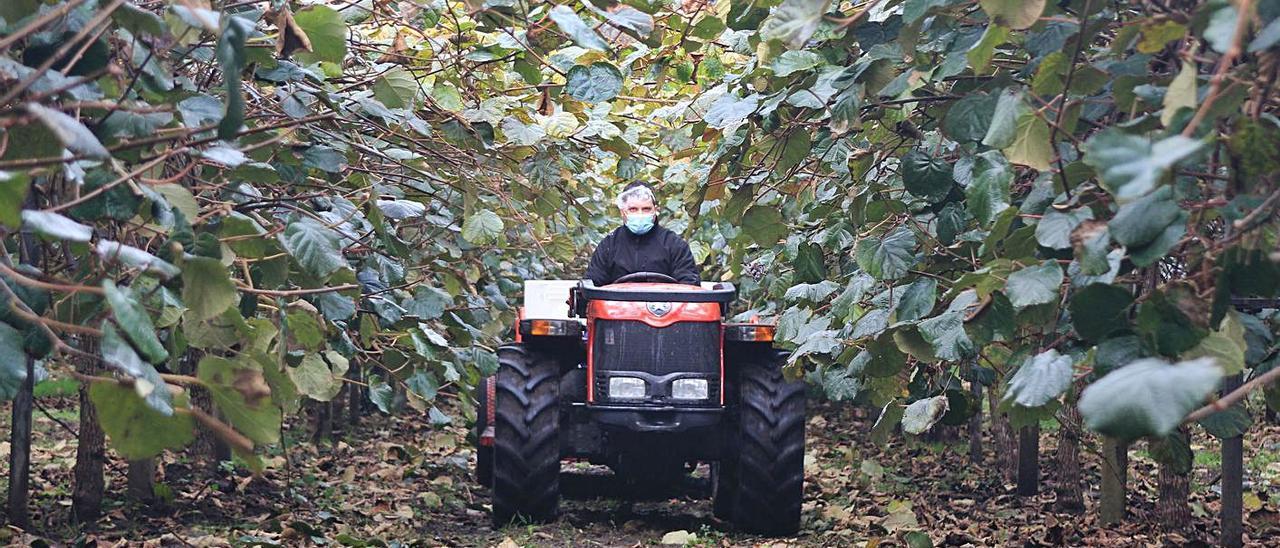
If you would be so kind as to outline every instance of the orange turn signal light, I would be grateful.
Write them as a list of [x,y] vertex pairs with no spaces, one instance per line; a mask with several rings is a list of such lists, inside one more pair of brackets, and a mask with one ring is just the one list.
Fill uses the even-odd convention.
[[727,325],[725,335],[728,340],[746,342],[773,342],[775,335],[776,327],[772,325],[758,324],[738,324],[734,325]]
[[529,335],[544,336],[552,334],[552,327],[551,322],[544,320],[530,320]]

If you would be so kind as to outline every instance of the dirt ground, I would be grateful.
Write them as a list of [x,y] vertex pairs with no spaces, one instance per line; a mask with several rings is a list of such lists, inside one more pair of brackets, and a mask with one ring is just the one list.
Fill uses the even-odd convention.
[[[1046,478],[1040,495],[1023,499],[997,477],[989,442],[983,464],[970,464],[967,441],[933,442],[896,437],[885,449],[868,441],[869,423],[847,406],[817,406],[810,414],[803,529],[795,538],[767,539],[742,535],[712,517],[705,465],[666,500],[637,500],[629,497],[604,469],[569,462],[562,473],[562,516],[554,523],[492,529],[488,521],[487,491],[471,482],[469,474],[474,455],[460,423],[434,428],[422,417],[372,415],[344,431],[341,441],[319,447],[304,441],[306,424],[292,425],[287,443],[268,454],[268,471],[257,477],[227,462],[212,474],[196,474],[186,454],[166,454],[158,464],[157,501],[143,506],[124,500],[126,463],[110,454],[105,516],[91,528],[80,529],[68,524],[77,414],[74,398],[54,397],[39,400],[50,416],[37,412],[32,481],[33,530],[0,529],[0,540],[10,543],[48,542],[56,545],[243,546],[647,546],[680,541],[690,546],[1131,546],[1216,545],[1219,467],[1214,444],[1197,445],[1191,502],[1194,518],[1183,531],[1161,532],[1154,525],[1156,467],[1140,442],[1131,451],[1129,514],[1125,524],[1105,529],[1096,523],[1098,457],[1082,450],[1090,492],[1085,495],[1089,511],[1080,516],[1055,511],[1053,487],[1054,432],[1043,433],[1041,463]],[[1246,439],[1246,515],[1248,545],[1280,546],[1280,428],[1255,425]],[[0,444],[7,479],[9,443]],[[6,404],[0,424],[7,433],[10,411]]]

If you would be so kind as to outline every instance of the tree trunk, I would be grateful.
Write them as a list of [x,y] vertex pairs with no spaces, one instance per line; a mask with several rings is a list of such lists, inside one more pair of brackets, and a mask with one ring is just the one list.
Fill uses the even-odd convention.
[[127,486],[126,495],[129,500],[140,503],[151,503],[154,498],[154,478],[156,467],[155,458],[148,459],[129,461],[127,475]]
[[1001,481],[1006,483],[1012,480],[1017,467],[1015,442],[1011,426],[1007,417],[997,412],[998,404],[996,390],[988,390],[988,398],[994,451],[997,457],[997,467]]
[[1082,431],[1082,423],[1080,415],[1073,402],[1069,401],[1059,414],[1061,427],[1060,426],[1056,458],[1057,476],[1056,480],[1057,505],[1060,510],[1072,513],[1083,513],[1084,507],[1081,464],[1079,454],[1080,435]]
[[1125,517],[1127,489],[1127,444],[1111,438],[1105,437],[1103,443],[1102,489],[1100,507],[1100,520],[1105,525],[1113,525],[1122,522]]
[[312,442],[318,446],[326,440],[332,439],[332,425],[331,402],[313,402],[313,408],[315,412],[315,421]]
[[28,355],[25,360],[26,378],[12,403],[12,426],[10,440],[8,511],[9,523],[24,529],[30,529],[31,525],[28,510],[28,497],[34,377],[34,359]]
[[[1242,437],[1238,436],[1222,440],[1222,497],[1220,518],[1221,522],[1221,532],[1220,545],[1229,548],[1243,546],[1243,513],[1242,482],[1243,456]],[[1223,394],[1228,393],[1241,385],[1241,373],[1225,377],[1223,384]]]
[[[983,462],[982,445],[982,413],[981,406],[977,404],[974,415],[969,420],[968,425],[969,447],[969,456],[971,463],[976,464]],[[976,381],[970,381],[970,388],[975,402],[982,402],[982,384]]]
[[[220,462],[231,459],[230,447],[209,429],[201,424],[197,423],[195,439],[189,450],[194,466],[193,471],[208,476],[218,475]],[[192,387],[189,392],[191,406],[213,416],[217,416],[211,397],[207,390],[200,387]],[[183,374],[196,376],[199,361],[204,357],[204,352],[190,347],[181,358],[180,369]]]
[[1017,492],[1020,496],[1035,496],[1038,492],[1040,471],[1039,462],[1039,438],[1040,430],[1039,423],[1022,427],[1019,433]]
[[1192,518],[1188,501],[1190,490],[1189,474],[1179,473],[1172,464],[1161,463],[1158,478],[1158,499],[1156,505],[1156,511],[1160,525],[1164,529],[1170,531],[1177,531],[1186,528]]
[[[105,435],[98,422],[96,410],[89,396],[87,383],[82,383],[79,389],[79,423],[76,460],[73,471],[72,514],[74,522],[84,524],[96,521],[101,514],[101,505],[105,487],[104,469],[105,459]],[[98,367],[91,359],[78,360],[77,370],[82,374],[93,375],[98,372]],[[84,345],[86,352],[97,354],[96,341],[85,340]]]

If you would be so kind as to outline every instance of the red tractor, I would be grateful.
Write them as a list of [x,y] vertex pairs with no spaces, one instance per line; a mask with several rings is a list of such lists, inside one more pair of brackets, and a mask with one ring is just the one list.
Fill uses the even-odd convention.
[[666,275],[644,272],[626,276],[601,288],[588,281],[526,281],[525,304],[517,321],[515,342],[498,348],[499,370],[479,387],[477,480],[492,488],[492,519],[498,528],[515,520],[548,521],[558,514],[561,459],[577,459],[610,466],[626,483],[640,487],[679,480],[689,464],[710,463],[714,514],[746,532],[788,536],[799,529],[802,497],[806,395],[803,382],[784,380],[782,368],[787,354],[772,347],[773,325],[725,323],[728,307],[737,294],[732,284],[682,285]]

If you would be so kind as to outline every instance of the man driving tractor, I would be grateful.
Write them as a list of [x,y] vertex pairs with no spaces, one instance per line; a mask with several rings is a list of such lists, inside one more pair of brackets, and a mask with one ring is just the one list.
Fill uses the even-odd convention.
[[655,195],[649,186],[640,182],[634,182],[627,185],[615,201],[623,220],[623,225],[612,232],[599,244],[590,261],[585,277],[599,286],[607,285],[626,275],[639,272],[649,272],[665,274],[683,284],[698,285],[700,281],[699,273],[688,244],[676,233],[658,225]]

